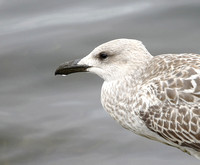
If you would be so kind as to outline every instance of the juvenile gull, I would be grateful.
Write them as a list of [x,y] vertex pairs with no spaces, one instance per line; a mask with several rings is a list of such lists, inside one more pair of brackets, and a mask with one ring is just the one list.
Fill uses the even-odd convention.
[[101,92],[101,102],[105,110],[123,127],[140,135],[178,148],[196,157],[196,158],[200,159],[200,78],[200,54],[167,54],[155,56],[151,55],[140,41],[129,39],[116,39],[103,44],[94,49],[91,53],[82,59],[73,61],[67,62],[59,66],[55,73],[57,75],[65,75],[76,72],[89,72],[94,73],[103,78],[104,81]]

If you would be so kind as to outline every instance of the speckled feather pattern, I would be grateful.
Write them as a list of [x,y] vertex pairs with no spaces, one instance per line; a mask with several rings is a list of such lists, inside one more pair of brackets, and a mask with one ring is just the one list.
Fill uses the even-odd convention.
[[[77,72],[86,68],[88,72],[94,73],[104,79],[101,94],[101,101],[104,108],[115,120],[125,128],[145,137],[176,147],[200,159],[200,54],[169,54],[154,56],[150,54],[141,41],[129,39],[117,39],[105,43],[97,47],[88,55],[82,59],[75,65],[71,66],[67,65],[66,67],[62,65],[57,69],[63,69],[65,71],[73,67],[73,71],[70,70],[70,73]],[[101,56],[102,52],[104,56]],[[66,63],[70,64],[74,63]]]
[[105,82],[102,88],[102,102],[103,106],[112,117],[120,123],[123,127],[143,136],[174,146],[199,158],[200,154],[200,105],[199,107],[200,99],[200,55],[196,54],[168,54],[156,56],[149,61],[141,72],[139,77],[134,75],[128,76],[123,81],[122,79],[117,81]]

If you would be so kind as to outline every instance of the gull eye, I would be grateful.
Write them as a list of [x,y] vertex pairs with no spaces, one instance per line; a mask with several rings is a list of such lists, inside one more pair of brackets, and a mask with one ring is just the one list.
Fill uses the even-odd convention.
[[102,60],[106,59],[108,56],[109,55],[104,52],[102,52],[99,54],[99,58]]

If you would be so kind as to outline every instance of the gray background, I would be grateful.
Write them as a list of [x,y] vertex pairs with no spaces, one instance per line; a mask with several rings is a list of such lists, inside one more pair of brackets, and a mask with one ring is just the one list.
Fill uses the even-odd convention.
[[147,164],[152,165],[160,163],[163,165],[174,164],[178,165],[199,164],[198,160],[176,149],[138,136],[124,129],[111,119],[101,106],[100,101],[101,79],[95,75],[79,73],[65,77],[55,77],[54,72],[57,66],[65,61],[83,57],[89,53],[93,48],[102,43],[117,38],[134,38],[142,41],[153,55],[165,53],[200,53],[200,0],[151,0],[147,1],[125,0],[96,1],[88,0],[83,1],[67,0],[0,0],[0,165],[67,165],[92,164],[119,165],[123,164],[130,165],[135,164],[139,165]]

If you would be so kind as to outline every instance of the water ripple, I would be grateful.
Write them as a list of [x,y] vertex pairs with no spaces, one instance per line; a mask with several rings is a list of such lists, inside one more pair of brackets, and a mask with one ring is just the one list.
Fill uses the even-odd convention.
[[0,24],[0,35],[4,34],[13,33],[44,27],[46,27],[60,25],[82,24],[84,23],[95,22],[99,21],[106,20],[120,16],[124,16],[124,15],[140,13],[148,8],[149,8],[153,5],[151,3],[143,2],[139,3],[128,4],[123,6],[115,6],[102,8],[91,6],[83,6],[69,9],[67,8],[61,11],[60,10],[52,13],[47,13],[42,15],[38,15],[31,17],[21,17],[13,19],[5,20],[1,23]]

